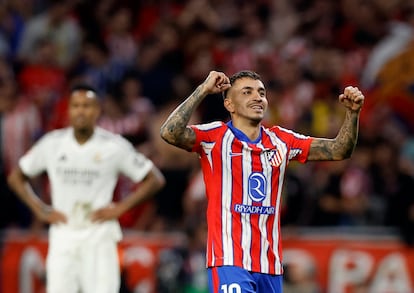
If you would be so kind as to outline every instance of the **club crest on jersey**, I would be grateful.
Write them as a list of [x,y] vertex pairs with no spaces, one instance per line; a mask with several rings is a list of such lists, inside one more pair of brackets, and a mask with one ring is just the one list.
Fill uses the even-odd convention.
[[280,166],[281,162],[282,164],[283,157],[279,150],[269,150],[265,152],[267,160],[268,160],[271,166],[276,167]]
[[267,184],[266,178],[262,173],[256,172],[254,172],[249,176],[248,181],[248,194],[252,201],[256,202],[260,202],[264,200],[266,196]]
[[102,161],[102,157],[100,153],[96,153],[93,158],[93,161],[97,163],[100,163]]

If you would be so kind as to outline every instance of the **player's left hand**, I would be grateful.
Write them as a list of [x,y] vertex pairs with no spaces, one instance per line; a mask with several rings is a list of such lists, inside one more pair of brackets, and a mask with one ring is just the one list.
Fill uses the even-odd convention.
[[123,210],[119,204],[115,203],[112,203],[107,206],[96,210],[91,214],[91,221],[94,222],[100,222],[112,220],[117,219],[120,217],[123,212]]
[[339,96],[339,100],[344,106],[352,111],[356,112],[360,111],[362,107],[364,102],[364,98],[365,98],[361,91],[356,87],[350,86],[349,86],[345,88],[344,93]]

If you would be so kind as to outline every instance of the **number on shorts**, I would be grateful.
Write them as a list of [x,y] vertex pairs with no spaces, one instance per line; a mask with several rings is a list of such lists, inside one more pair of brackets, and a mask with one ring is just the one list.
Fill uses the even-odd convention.
[[235,283],[231,283],[230,285],[224,284],[221,287],[222,292],[225,293],[241,293],[241,288],[239,284]]

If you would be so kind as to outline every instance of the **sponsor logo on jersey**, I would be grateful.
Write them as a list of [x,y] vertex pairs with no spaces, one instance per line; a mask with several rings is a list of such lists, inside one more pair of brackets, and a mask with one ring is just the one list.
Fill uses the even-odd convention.
[[269,206],[255,206],[251,205],[235,204],[233,208],[234,211],[238,213],[257,214],[261,214],[270,215],[275,214],[275,207]]
[[250,199],[254,201],[255,202],[260,202],[264,200],[266,196],[267,184],[266,178],[262,173],[256,172],[254,172],[249,176],[248,181],[248,192]]
[[97,177],[98,179],[100,175],[100,174],[99,170],[87,169],[73,168],[67,167],[69,168],[63,167],[58,167],[57,166],[56,171],[57,176],[61,178],[62,182],[62,183],[67,184],[75,185],[79,184],[86,185],[91,185]]

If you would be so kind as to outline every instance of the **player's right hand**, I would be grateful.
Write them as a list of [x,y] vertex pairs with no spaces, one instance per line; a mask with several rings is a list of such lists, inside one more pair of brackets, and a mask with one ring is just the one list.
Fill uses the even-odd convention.
[[231,87],[230,81],[229,79],[223,72],[211,71],[204,82],[201,84],[202,89],[206,95],[220,93],[226,90]]
[[42,209],[37,215],[38,219],[44,222],[51,224],[67,223],[67,218],[63,213],[58,211],[54,209],[50,206],[46,206],[42,208]]

